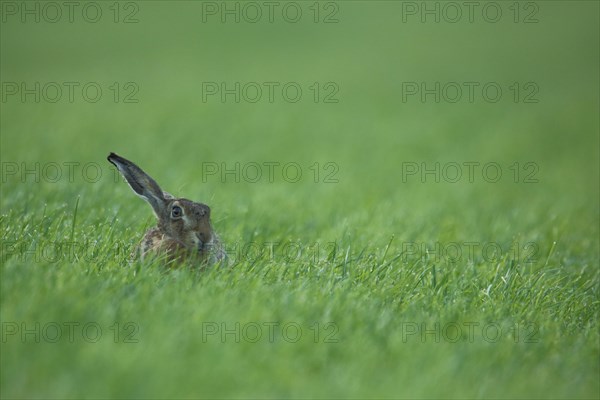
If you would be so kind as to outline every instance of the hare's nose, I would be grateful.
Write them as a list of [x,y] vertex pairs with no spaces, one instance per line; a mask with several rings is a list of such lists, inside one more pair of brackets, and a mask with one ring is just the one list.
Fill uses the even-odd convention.
[[197,247],[199,251],[203,251],[205,244],[204,235],[199,233],[196,234],[196,235],[198,239],[197,246]]

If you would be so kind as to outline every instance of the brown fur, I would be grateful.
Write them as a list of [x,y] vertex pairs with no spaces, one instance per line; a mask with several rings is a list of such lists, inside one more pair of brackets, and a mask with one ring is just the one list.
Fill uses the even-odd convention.
[[154,211],[158,221],[157,227],[148,230],[144,236],[139,246],[140,254],[143,259],[147,254],[164,255],[169,263],[189,258],[195,259],[201,262],[216,262],[222,260],[225,256],[220,240],[213,230],[210,221],[210,209],[207,205],[182,198],[175,198],[169,194],[162,191],[155,181],[135,164],[111,152],[107,159],[118,168],[136,194],[143,198],[150,204]]

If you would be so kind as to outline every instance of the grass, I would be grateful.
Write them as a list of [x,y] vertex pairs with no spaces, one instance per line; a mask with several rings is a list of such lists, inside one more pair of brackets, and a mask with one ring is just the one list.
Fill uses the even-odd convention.
[[[1,82],[97,82],[106,94],[95,104],[78,98],[72,103],[6,99],[1,104],[2,203],[0,209],[2,252],[0,299],[2,328],[0,390],[3,398],[195,397],[224,398],[596,398],[600,396],[599,290],[598,3],[541,1],[537,24],[490,23],[401,23],[401,2],[339,2],[338,24],[291,23],[202,23],[201,3],[179,2],[176,7],[155,1],[139,3],[139,24],[90,23],[22,23],[11,20],[1,23]],[[105,158],[111,150],[135,161],[171,193],[210,204],[214,226],[228,247],[229,263],[202,272],[186,266],[167,272],[158,261],[130,260],[130,252],[154,221],[150,208],[133,194]],[[202,82],[299,82],[306,95],[300,102],[202,102]],[[499,102],[402,101],[402,82],[498,82],[506,93]],[[430,175],[403,175],[408,164],[431,168],[437,162],[441,170],[450,163],[499,163],[503,174],[497,183],[488,182],[478,166],[472,184],[465,175],[456,184]],[[111,83],[136,82],[138,103],[112,102]],[[336,82],[338,103],[312,102],[309,85]],[[509,85],[536,82],[538,103],[513,102]],[[240,162],[240,178],[206,174],[207,165],[230,169]],[[252,184],[241,172],[253,162],[263,166],[261,179]],[[303,174],[297,183],[282,172],[285,163],[298,163]],[[271,183],[264,164],[279,162]],[[324,182],[329,173],[337,182]]]

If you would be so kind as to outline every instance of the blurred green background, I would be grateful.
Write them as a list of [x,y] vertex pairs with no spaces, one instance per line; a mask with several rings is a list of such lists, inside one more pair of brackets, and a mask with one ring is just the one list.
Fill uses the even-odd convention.
[[[464,303],[448,301],[448,294],[423,292],[411,301],[402,290],[385,289],[379,281],[345,286],[341,294],[310,274],[310,267],[297,262],[290,276],[257,277],[247,265],[240,275],[203,278],[199,289],[186,283],[190,276],[150,274],[146,280],[122,271],[121,264],[78,262],[52,263],[26,262],[12,253],[3,256],[2,321],[134,320],[147,332],[136,346],[30,344],[2,340],[2,397],[150,396],[275,397],[462,397],[598,397],[599,123],[599,2],[590,1],[492,2],[501,12],[498,22],[489,23],[481,12],[489,2],[479,2],[470,22],[466,6],[456,23],[447,2],[357,1],[317,2],[277,2],[271,23],[264,2],[143,1],[79,3],[70,22],[64,4],[58,22],[45,2],[3,2],[0,33],[2,201],[3,243],[38,243],[66,237],[97,241],[108,248],[116,239],[133,244],[153,221],[150,209],[133,195],[105,159],[111,150],[136,162],[170,192],[211,205],[214,226],[227,243],[265,242],[336,243],[343,249],[385,257],[401,254],[406,243],[464,242],[537,243],[537,261],[532,270],[557,274],[542,299],[578,294],[576,303],[519,303],[520,290],[487,304],[481,290],[449,285]],[[501,351],[467,343],[461,347],[419,345],[417,350],[390,339],[400,333],[388,327],[396,321],[457,320],[487,318],[541,319],[543,345],[521,360],[526,348],[506,344]],[[336,346],[208,346],[192,334],[202,320],[310,320],[336,317],[343,340]],[[473,184],[464,177],[457,183],[401,174],[408,163],[432,165],[498,162],[504,175],[494,184],[476,174]],[[303,176],[293,184],[277,173],[272,183],[263,178],[257,183],[203,174],[204,163],[232,166],[236,163],[299,163]],[[403,95],[409,83],[477,82],[474,100],[447,101]],[[203,94],[210,83],[278,82],[273,103],[265,93],[257,103]],[[101,177],[92,183],[77,166],[72,182],[64,175],[57,180],[22,174],[23,169],[71,162],[99,166]],[[26,95],[22,101],[20,84],[33,88],[36,84],[77,82],[72,103],[65,92],[56,103]],[[448,282],[469,282],[463,274],[482,260],[478,259],[437,267],[448,272]],[[280,88],[292,81],[304,90],[299,102],[285,102]],[[480,88],[491,81],[504,90],[498,102],[485,101]],[[98,102],[85,101],[80,89],[91,81],[103,90]],[[300,21],[291,24],[281,13],[285,6],[302,10]],[[90,22],[81,14],[85,6],[102,10],[98,23]],[[525,183],[526,163],[534,163],[536,183]],[[324,182],[327,162],[335,166],[335,183]],[[239,8],[240,23],[229,13],[223,23],[220,11]],[[269,272],[291,267],[278,260],[268,265]],[[255,23],[247,22],[257,5],[264,15]],[[408,265],[397,262],[390,269],[401,275]],[[40,12],[39,23],[33,14],[21,14],[23,6]],[[432,15],[420,13],[439,6],[440,22]],[[337,102],[324,102],[333,87]],[[320,90],[317,102],[313,98],[315,81]],[[314,183],[314,163],[321,173]],[[514,163],[521,174],[514,183]],[[493,277],[495,264],[484,272]]]

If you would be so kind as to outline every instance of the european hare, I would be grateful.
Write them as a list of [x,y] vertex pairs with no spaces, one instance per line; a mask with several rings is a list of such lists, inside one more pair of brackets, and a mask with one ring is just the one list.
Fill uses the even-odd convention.
[[142,259],[149,253],[166,254],[167,259],[171,261],[191,256],[196,257],[201,261],[212,263],[220,261],[225,255],[220,240],[211,227],[210,218],[210,209],[207,205],[195,202],[182,198],[176,198],[168,193],[163,191],[155,181],[134,163],[111,152],[107,158],[121,173],[135,193],[148,202],[154,211],[159,224],[146,232],[139,246]]

